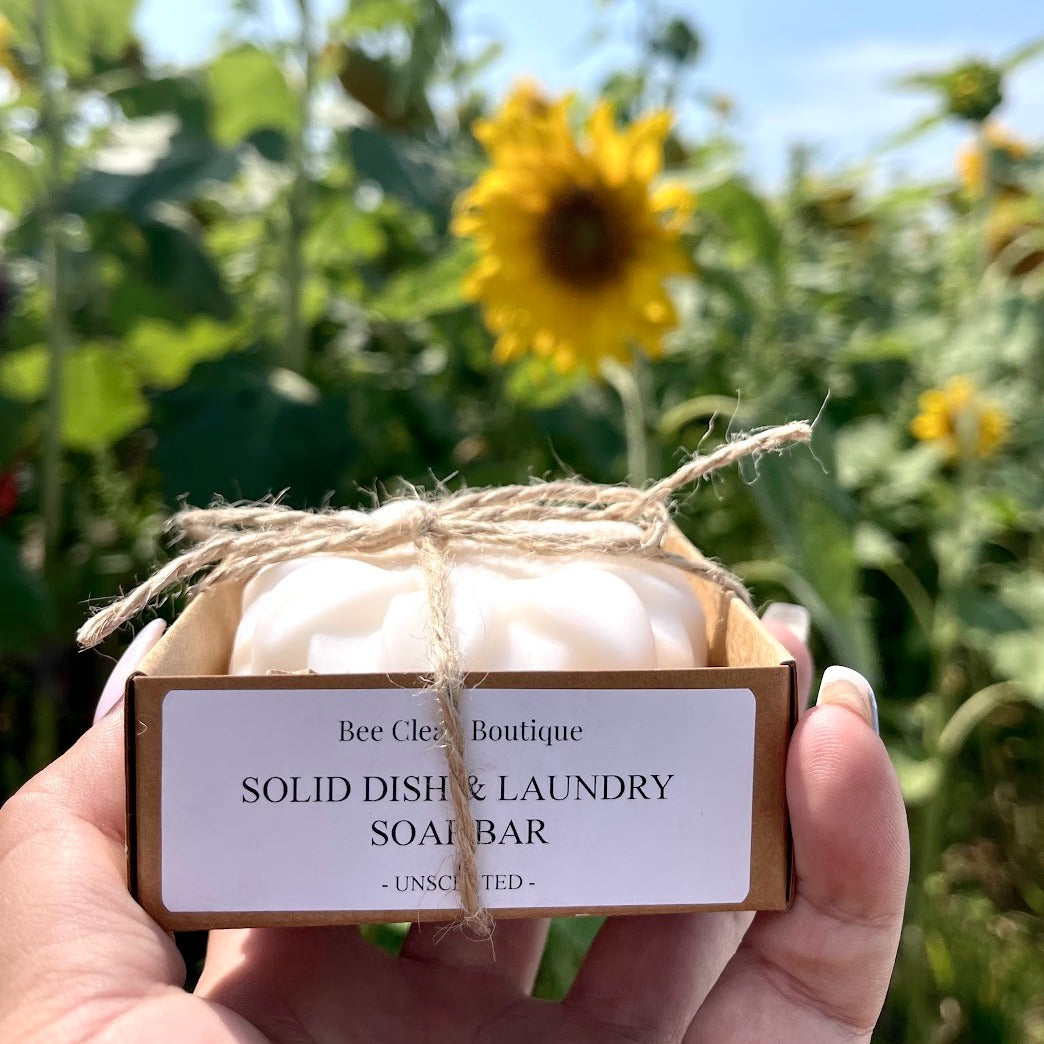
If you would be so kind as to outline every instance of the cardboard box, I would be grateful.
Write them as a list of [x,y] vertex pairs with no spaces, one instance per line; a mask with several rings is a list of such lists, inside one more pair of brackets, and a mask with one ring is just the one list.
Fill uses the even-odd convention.
[[[456,919],[451,809],[445,798],[442,760],[421,679],[408,675],[226,677],[240,610],[241,587],[220,584],[194,600],[145,660],[127,688],[127,803],[130,888],[140,903],[165,929]],[[798,713],[795,664],[744,603],[696,576],[690,579],[708,620],[709,667],[658,671],[481,674],[467,677],[468,764],[476,767],[473,792],[485,902],[497,918],[573,914],[637,914],[718,909],[784,909],[793,895],[792,858],[785,798],[786,750]]]

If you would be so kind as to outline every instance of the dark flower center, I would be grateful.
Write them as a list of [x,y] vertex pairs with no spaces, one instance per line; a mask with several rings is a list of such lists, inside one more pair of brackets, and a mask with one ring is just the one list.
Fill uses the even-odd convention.
[[553,201],[543,219],[539,233],[539,243],[545,268],[557,280],[585,290],[605,284],[619,275],[631,253],[630,237],[626,219],[614,211],[603,197],[588,188],[574,188]]

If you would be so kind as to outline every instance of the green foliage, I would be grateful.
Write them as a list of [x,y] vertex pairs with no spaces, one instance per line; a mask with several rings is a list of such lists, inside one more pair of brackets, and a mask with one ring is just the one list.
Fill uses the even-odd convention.
[[242,45],[219,56],[208,66],[206,79],[214,114],[211,125],[212,134],[219,144],[234,145],[260,130],[276,130],[292,135],[300,125],[299,105],[295,94],[288,84],[283,71],[273,56],[255,46]]
[[363,127],[352,127],[346,137],[347,153],[357,177],[377,185],[386,193],[439,216],[443,225],[456,190],[463,187],[463,181],[446,152],[420,140]]
[[20,217],[29,203],[37,196],[40,188],[37,172],[32,164],[9,149],[0,144],[0,210],[5,210],[16,217]]
[[[474,79],[484,60],[458,54],[448,7],[433,0],[353,0],[305,62],[299,43],[234,43],[197,69],[159,70],[146,66],[131,34],[132,0],[46,0],[52,62],[65,75],[41,80],[29,0],[4,4],[33,81],[0,111],[0,755],[9,787],[80,732],[105,668],[102,658],[72,655],[71,636],[88,599],[106,597],[158,562],[162,518],[179,503],[282,494],[294,505],[369,504],[374,483],[464,481],[477,486],[574,471],[598,481],[621,481],[629,454],[619,400],[606,383],[528,358],[506,369],[494,363],[480,311],[461,291],[474,254],[448,233],[454,199],[482,167],[467,123],[490,108]],[[880,1040],[1041,1041],[1044,817],[1039,793],[1044,735],[1044,418],[1044,255],[1040,254],[1044,169],[1038,142],[1026,157],[990,156],[982,201],[972,204],[951,186],[904,184],[882,192],[866,174],[815,172],[799,151],[786,189],[770,197],[744,174],[739,146],[718,130],[709,140],[671,139],[669,175],[695,187],[699,205],[683,239],[696,275],[672,287],[681,322],[662,359],[636,369],[653,472],[664,473],[684,450],[714,445],[737,429],[820,414],[813,447],[721,477],[679,506],[678,521],[707,553],[741,569],[759,601],[794,599],[811,608],[817,662],[845,662],[870,674],[881,697],[882,725],[910,810],[916,854],[907,932]],[[952,457],[941,442],[918,442],[909,430],[921,395],[962,374],[1009,420],[1006,437],[985,459]],[[605,87],[625,119],[674,98],[702,44],[695,28],[680,19],[649,22],[640,63],[615,71]],[[1041,53],[1038,40],[1006,58],[914,78],[940,99],[917,133],[953,114],[978,122],[1000,102],[1008,69]],[[536,986],[540,996],[562,996],[599,924],[587,919],[555,922]],[[1013,226],[989,237],[992,199],[1015,199]],[[371,930],[370,938],[394,952],[402,927]],[[54,663],[66,663],[61,700],[54,697]],[[299,69],[313,70],[312,94],[303,98]],[[60,435],[61,454],[48,464],[50,432]]]
[[[77,0],[77,3],[53,3],[46,5],[47,19],[51,53],[54,63],[75,79],[85,78],[107,62],[119,59],[132,41],[131,20],[138,0]],[[5,0],[4,12],[15,28],[14,45],[35,49],[34,25],[35,17],[35,0]]]
[[651,41],[651,50],[679,65],[696,60],[702,45],[699,35],[689,23],[681,18],[676,17],[669,20],[656,34]]
[[551,1000],[559,1000],[566,995],[573,982],[582,961],[603,922],[603,918],[591,917],[577,917],[566,919],[555,919],[550,927],[547,947],[538,971],[533,991],[535,996]]

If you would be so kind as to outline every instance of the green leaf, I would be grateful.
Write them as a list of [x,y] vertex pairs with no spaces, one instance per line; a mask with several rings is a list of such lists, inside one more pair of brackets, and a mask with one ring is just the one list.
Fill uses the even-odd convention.
[[938,758],[914,759],[903,751],[894,749],[889,752],[899,780],[905,802],[909,807],[917,807],[928,803],[938,792],[944,776],[942,760]]
[[161,388],[172,388],[184,382],[195,365],[204,360],[218,358],[244,345],[242,333],[237,327],[222,324],[204,315],[179,325],[156,320],[147,320],[140,323],[132,330],[124,345],[128,360],[145,384]]
[[182,128],[196,136],[204,137],[207,132],[209,117],[209,102],[198,79],[190,76],[171,76],[145,80],[126,86],[119,87],[109,92],[109,96],[121,109],[125,117],[130,120],[169,114],[176,116]]
[[408,921],[404,923],[380,923],[359,925],[360,934],[372,944],[381,948],[393,956],[399,956],[411,925]]
[[[893,149],[900,148],[918,141],[930,131],[944,122],[946,117],[944,113],[938,112],[926,114],[908,127],[886,138],[878,147],[878,151],[887,151]],[[942,85],[938,84],[940,90]]]
[[23,402],[34,402],[44,397],[47,388],[49,355],[47,347],[43,345],[32,345],[0,356],[0,389],[11,399]]
[[207,69],[207,83],[213,107],[212,132],[217,142],[227,145],[237,144],[254,132],[262,130],[277,130],[289,135],[296,133],[300,119],[299,103],[282,70],[270,53],[252,45],[244,44],[219,56]]
[[1009,574],[1000,582],[998,594],[1003,604],[1026,618],[1044,627],[1044,573],[1028,568],[1022,568],[1017,572]]
[[1024,628],[997,634],[986,644],[985,651],[999,676],[1009,679],[1022,688],[1039,706],[1044,707],[1044,574],[1027,567],[1005,578],[998,587],[998,599],[1004,608],[1026,621]]
[[417,139],[357,126],[347,133],[347,151],[358,176],[376,182],[387,193],[420,207],[447,217],[450,203],[460,184],[448,153]]
[[698,266],[698,278],[704,287],[719,291],[729,298],[741,316],[757,315],[758,307],[735,272],[728,268],[700,262]]
[[315,400],[301,394],[303,381],[290,382],[271,372],[249,356],[235,354],[196,366],[185,384],[155,396],[150,426],[159,436],[153,460],[163,478],[165,495],[170,503],[184,495],[195,504],[208,504],[216,494],[231,499],[258,499],[287,488],[290,504],[319,504],[331,489],[337,488],[358,453],[349,424],[346,404],[339,398]]
[[604,920],[596,917],[553,918],[550,926],[547,942],[538,971],[533,991],[534,996],[548,1000],[561,1000],[571,987],[579,968]]
[[678,66],[694,62],[703,48],[702,41],[697,31],[683,17],[673,17],[651,38],[650,49]]
[[968,738],[993,712],[1004,705],[1022,702],[1024,695],[1017,686],[1007,681],[987,686],[971,695],[956,709],[938,737],[937,750],[942,757],[950,759],[957,755]]
[[528,409],[547,410],[562,404],[590,381],[589,375],[581,370],[566,374],[560,373],[546,357],[530,355],[512,367],[507,380],[506,389],[511,398]]
[[657,427],[660,438],[667,442],[674,442],[691,425],[698,423],[702,426],[715,417],[730,417],[734,423],[742,424],[746,417],[736,398],[718,395],[698,395],[684,401],[665,411],[661,416]]
[[977,588],[967,587],[956,592],[954,600],[955,610],[964,627],[970,631],[979,632],[980,641],[987,642],[992,641],[994,636],[1015,631],[1024,631],[1028,625],[1025,617],[997,599],[995,595]]
[[885,529],[868,522],[864,522],[856,527],[854,535],[854,547],[856,558],[863,567],[877,568],[890,566],[902,560],[902,546]]
[[[90,73],[94,63],[91,58],[114,59],[121,55],[133,38],[132,18],[139,0],[53,0],[45,6],[49,22],[49,36],[53,63],[75,79]],[[21,47],[35,48],[34,23],[36,15],[36,0],[5,0],[4,13],[15,28],[14,44]]]
[[869,335],[861,333],[847,342],[834,356],[836,362],[855,363],[870,363],[896,360],[905,362],[914,356],[919,346],[915,338],[895,329],[882,333]]
[[214,260],[204,248],[197,235],[183,227],[163,221],[142,223],[140,230],[147,246],[147,267],[144,274],[169,294],[177,298],[192,312],[205,312],[220,319],[228,319],[232,312],[232,303],[226,291],[221,273]]
[[20,218],[27,207],[36,197],[40,188],[40,181],[35,167],[6,148],[0,148],[0,209],[9,212],[16,220]]
[[366,32],[384,30],[399,26],[411,29],[417,22],[422,12],[422,6],[419,0],[351,0],[347,10],[343,17],[337,21],[336,28],[343,34],[350,37]]
[[474,254],[467,246],[454,248],[420,267],[405,270],[390,280],[383,290],[370,304],[370,311],[383,318],[394,321],[414,320],[460,308],[464,303],[461,291],[462,282],[474,262]]
[[[63,206],[69,211],[86,216],[96,212],[119,211],[140,220],[149,220],[158,202],[181,202],[196,199],[207,182],[229,180],[239,170],[239,162],[234,153],[216,147],[210,142],[187,133],[176,133],[162,150],[150,156],[144,153],[147,146],[143,141],[140,168],[125,173],[88,168],[69,189]],[[143,132],[148,132],[152,120],[142,120]],[[123,138],[127,142],[128,130],[123,130]]]
[[843,487],[850,489],[865,485],[883,472],[898,454],[898,440],[894,426],[881,417],[869,417],[851,423],[839,430],[835,438],[834,450],[836,458],[838,480]]
[[777,269],[780,263],[782,239],[779,228],[763,202],[743,180],[734,177],[702,191],[699,196],[699,205],[702,210],[719,218],[728,236],[745,245],[752,255],[772,269]]
[[1007,74],[1020,66],[1044,54],[1044,35],[1020,47],[1000,63],[1000,69]]
[[65,361],[63,372],[63,442],[71,448],[86,451],[96,451],[106,448],[141,425],[147,417],[148,409],[136,376],[127,366],[122,354],[112,347],[98,344],[87,344],[71,352]]
[[1009,679],[1021,687],[1038,706],[1044,709],[1044,627],[1033,630],[1026,630],[999,635],[990,644],[988,651],[993,666],[1000,676]]
[[945,90],[951,78],[951,72],[942,72],[938,73],[919,73],[906,75],[893,80],[892,85],[900,89],[920,89]]
[[[87,344],[75,349],[65,358],[63,366],[63,410],[62,433],[63,442],[73,449],[93,451],[105,448],[140,425],[148,413],[136,375],[127,366],[125,357],[118,349],[100,344]],[[0,359],[0,387],[9,398],[24,401],[40,401],[47,393],[49,367],[47,347],[36,345],[9,354]]]
[[381,223],[375,214],[360,211],[354,204],[349,194],[342,192],[316,201],[309,224],[305,246],[309,267],[325,269],[340,273],[346,265],[376,258],[386,249],[387,239]]

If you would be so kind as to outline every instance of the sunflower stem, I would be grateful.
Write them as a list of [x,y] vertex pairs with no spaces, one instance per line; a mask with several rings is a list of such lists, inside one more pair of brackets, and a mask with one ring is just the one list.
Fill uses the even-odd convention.
[[991,265],[989,235],[991,217],[999,200],[997,177],[998,172],[993,149],[986,127],[986,122],[982,120],[977,128],[977,144],[983,163],[983,187],[982,196],[976,209],[979,226],[978,270],[976,274],[980,283]]
[[649,448],[644,405],[640,387],[634,370],[613,359],[602,360],[601,370],[604,377],[617,393],[622,403],[625,435],[627,448],[627,481],[636,486],[644,485],[649,479]]

